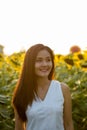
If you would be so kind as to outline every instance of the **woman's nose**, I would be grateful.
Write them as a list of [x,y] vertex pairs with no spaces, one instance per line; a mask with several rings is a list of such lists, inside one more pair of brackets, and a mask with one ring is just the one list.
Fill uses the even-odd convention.
[[43,66],[46,66],[47,64],[46,60],[45,62],[44,60],[42,63]]

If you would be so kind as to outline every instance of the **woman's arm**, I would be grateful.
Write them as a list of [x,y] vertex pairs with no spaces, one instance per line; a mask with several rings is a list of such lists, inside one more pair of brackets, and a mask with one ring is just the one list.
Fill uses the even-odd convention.
[[65,130],[74,130],[74,128],[72,118],[72,101],[70,92],[69,88],[66,84],[62,83],[61,84],[61,85],[64,97],[64,126]]
[[20,118],[17,112],[15,110],[15,130],[25,130],[25,124]]

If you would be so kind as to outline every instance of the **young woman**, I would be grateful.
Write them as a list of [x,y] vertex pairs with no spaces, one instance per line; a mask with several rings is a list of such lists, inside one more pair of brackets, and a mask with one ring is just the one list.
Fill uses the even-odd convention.
[[65,84],[55,80],[53,80],[54,64],[54,56],[53,52],[49,47],[42,44],[36,44],[29,48],[27,52],[26,53],[25,57],[22,71],[15,90],[14,92],[13,99],[12,101],[15,113],[15,130],[74,130],[73,126],[72,117],[72,108],[71,97],[69,87]]

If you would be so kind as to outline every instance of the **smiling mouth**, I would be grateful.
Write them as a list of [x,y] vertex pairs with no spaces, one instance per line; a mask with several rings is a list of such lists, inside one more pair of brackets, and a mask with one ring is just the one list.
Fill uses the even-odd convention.
[[47,72],[49,70],[39,70],[42,72]]
[[41,72],[48,72],[50,70],[48,69],[40,69]]

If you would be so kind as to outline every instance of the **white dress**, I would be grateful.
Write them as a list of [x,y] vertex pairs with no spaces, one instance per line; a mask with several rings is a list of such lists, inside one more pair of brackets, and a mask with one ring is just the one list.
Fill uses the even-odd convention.
[[44,99],[44,100],[39,99],[41,98],[36,97],[36,101],[34,100],[31,107],[29,106],[27,107],[26,114],[28,120],[27,121],[26,126],[26,130],[64,130],[63,121],[63,108],[64,100],[61,88],[60,82],[53,80],[52,80],[47,93]]

